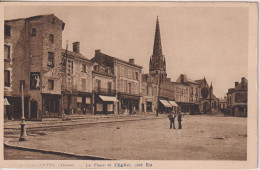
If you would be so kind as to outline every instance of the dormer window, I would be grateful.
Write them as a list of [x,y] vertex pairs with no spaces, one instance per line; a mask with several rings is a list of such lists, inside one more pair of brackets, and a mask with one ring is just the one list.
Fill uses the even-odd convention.
[[111,73],[111,67],[110,69],[109,67],[105,69],[105,72],[109,74]]
[[32,28],[31,32],[31,36],[36,36],[36,28]]
[[95,71],[98,71],[99,70],[99,66],[97,65],[95,65],[94,68]]

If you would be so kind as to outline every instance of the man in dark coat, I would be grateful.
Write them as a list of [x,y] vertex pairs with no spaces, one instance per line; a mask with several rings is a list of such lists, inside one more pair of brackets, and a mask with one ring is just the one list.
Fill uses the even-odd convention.
[[172,129],[172,126],[174,130],[175,128],[175,117],[176,117],[174,113],[175,112],[171,112],[168,117],[169,117],[170,123],[170,129]]
[[182,129],[181,120],[182,122],[182,117],[181,113],[178,113],[177,117],[179,126],[179,129]]

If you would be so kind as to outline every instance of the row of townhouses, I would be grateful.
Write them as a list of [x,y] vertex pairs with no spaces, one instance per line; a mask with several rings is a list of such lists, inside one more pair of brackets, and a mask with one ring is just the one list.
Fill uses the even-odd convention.
[[219,101],[213,93],[213,86],[208,84],[205,77],[200,80],[192,80],[187,75],[181,74],[178,79],[174,82],[167,78],[165,57],[162,52],[159,22],[157,17],[153,53],[150,59],[149,73],[142,74],[142,66],[135,64],[135,60],[131,58],[127,61],[102,53],[101,50],[95,50],[95,56],[90,59],[80,53],[80,42],[74,42],[72,45],[72,51],[68,51],[68,43],[66,49],[62,49],[62,32],[65,27],[65,23],[54,15],[50,14],[18,19],[9,20],[5,20],[4,57],[4,85],[5,109],[6,117],[17,119],[21,118],[21,88],[23,84],[24,90],[24,109],[26,118],[35,119],[40,119],[46,117],[59,117],[63,114],[112,114],[155,113],[158,109],[160,113],[170,111],[177,108],[181,111],[191,114],[208,113],[218,111]]

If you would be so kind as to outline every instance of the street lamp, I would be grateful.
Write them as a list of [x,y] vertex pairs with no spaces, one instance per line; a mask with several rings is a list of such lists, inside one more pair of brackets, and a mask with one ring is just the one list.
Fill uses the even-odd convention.
[[23,65],[27,62],[29,61],[27,60],[23,62],[21,66],[21,80],[22,78],[21,83],[21,98],[22,106],[22,110],[21,125],[20,123],[21,127],[21,132],[20,136],[19,141],[25,141],[26,139],[27,134],[26,133],[25,123],[24,108],[24,88],[23,81],[24,83],[23,76]]

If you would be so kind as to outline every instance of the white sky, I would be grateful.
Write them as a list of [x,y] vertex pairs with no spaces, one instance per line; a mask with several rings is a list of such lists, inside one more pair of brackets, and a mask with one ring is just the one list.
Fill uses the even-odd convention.
[[149,69],[149,59],[152,54],[156,20],[156,16],[159,15],[160,26],[162,42],[162,49],[166,59],[166,65],[168,77],[175,81],[181,73],[186,73],[192,80],[201,79],[205,76],[209,84],[212,80],[214,90],[214,94],[218,97],[223,97],[229,88],[234,87],[234,81],[241,81],[241,77],[247,77],[248,43],[248,12],[247,8],[215,7],[138,7],[101,7],[43,7],[13,7],[5,7],[5,19],[12,19],[52,13],[65,22],[65,28],[63,32],[63,49],[66,45],[66,40],[69,40],[69,49],[72,50],[72,42],[79,41],[81,53],[90,59],[94,56],[94,50],[99,49],[106,54],[126,60],[130,58],[135,58],[135,63],[144,67],[143,72],[147,73]]

